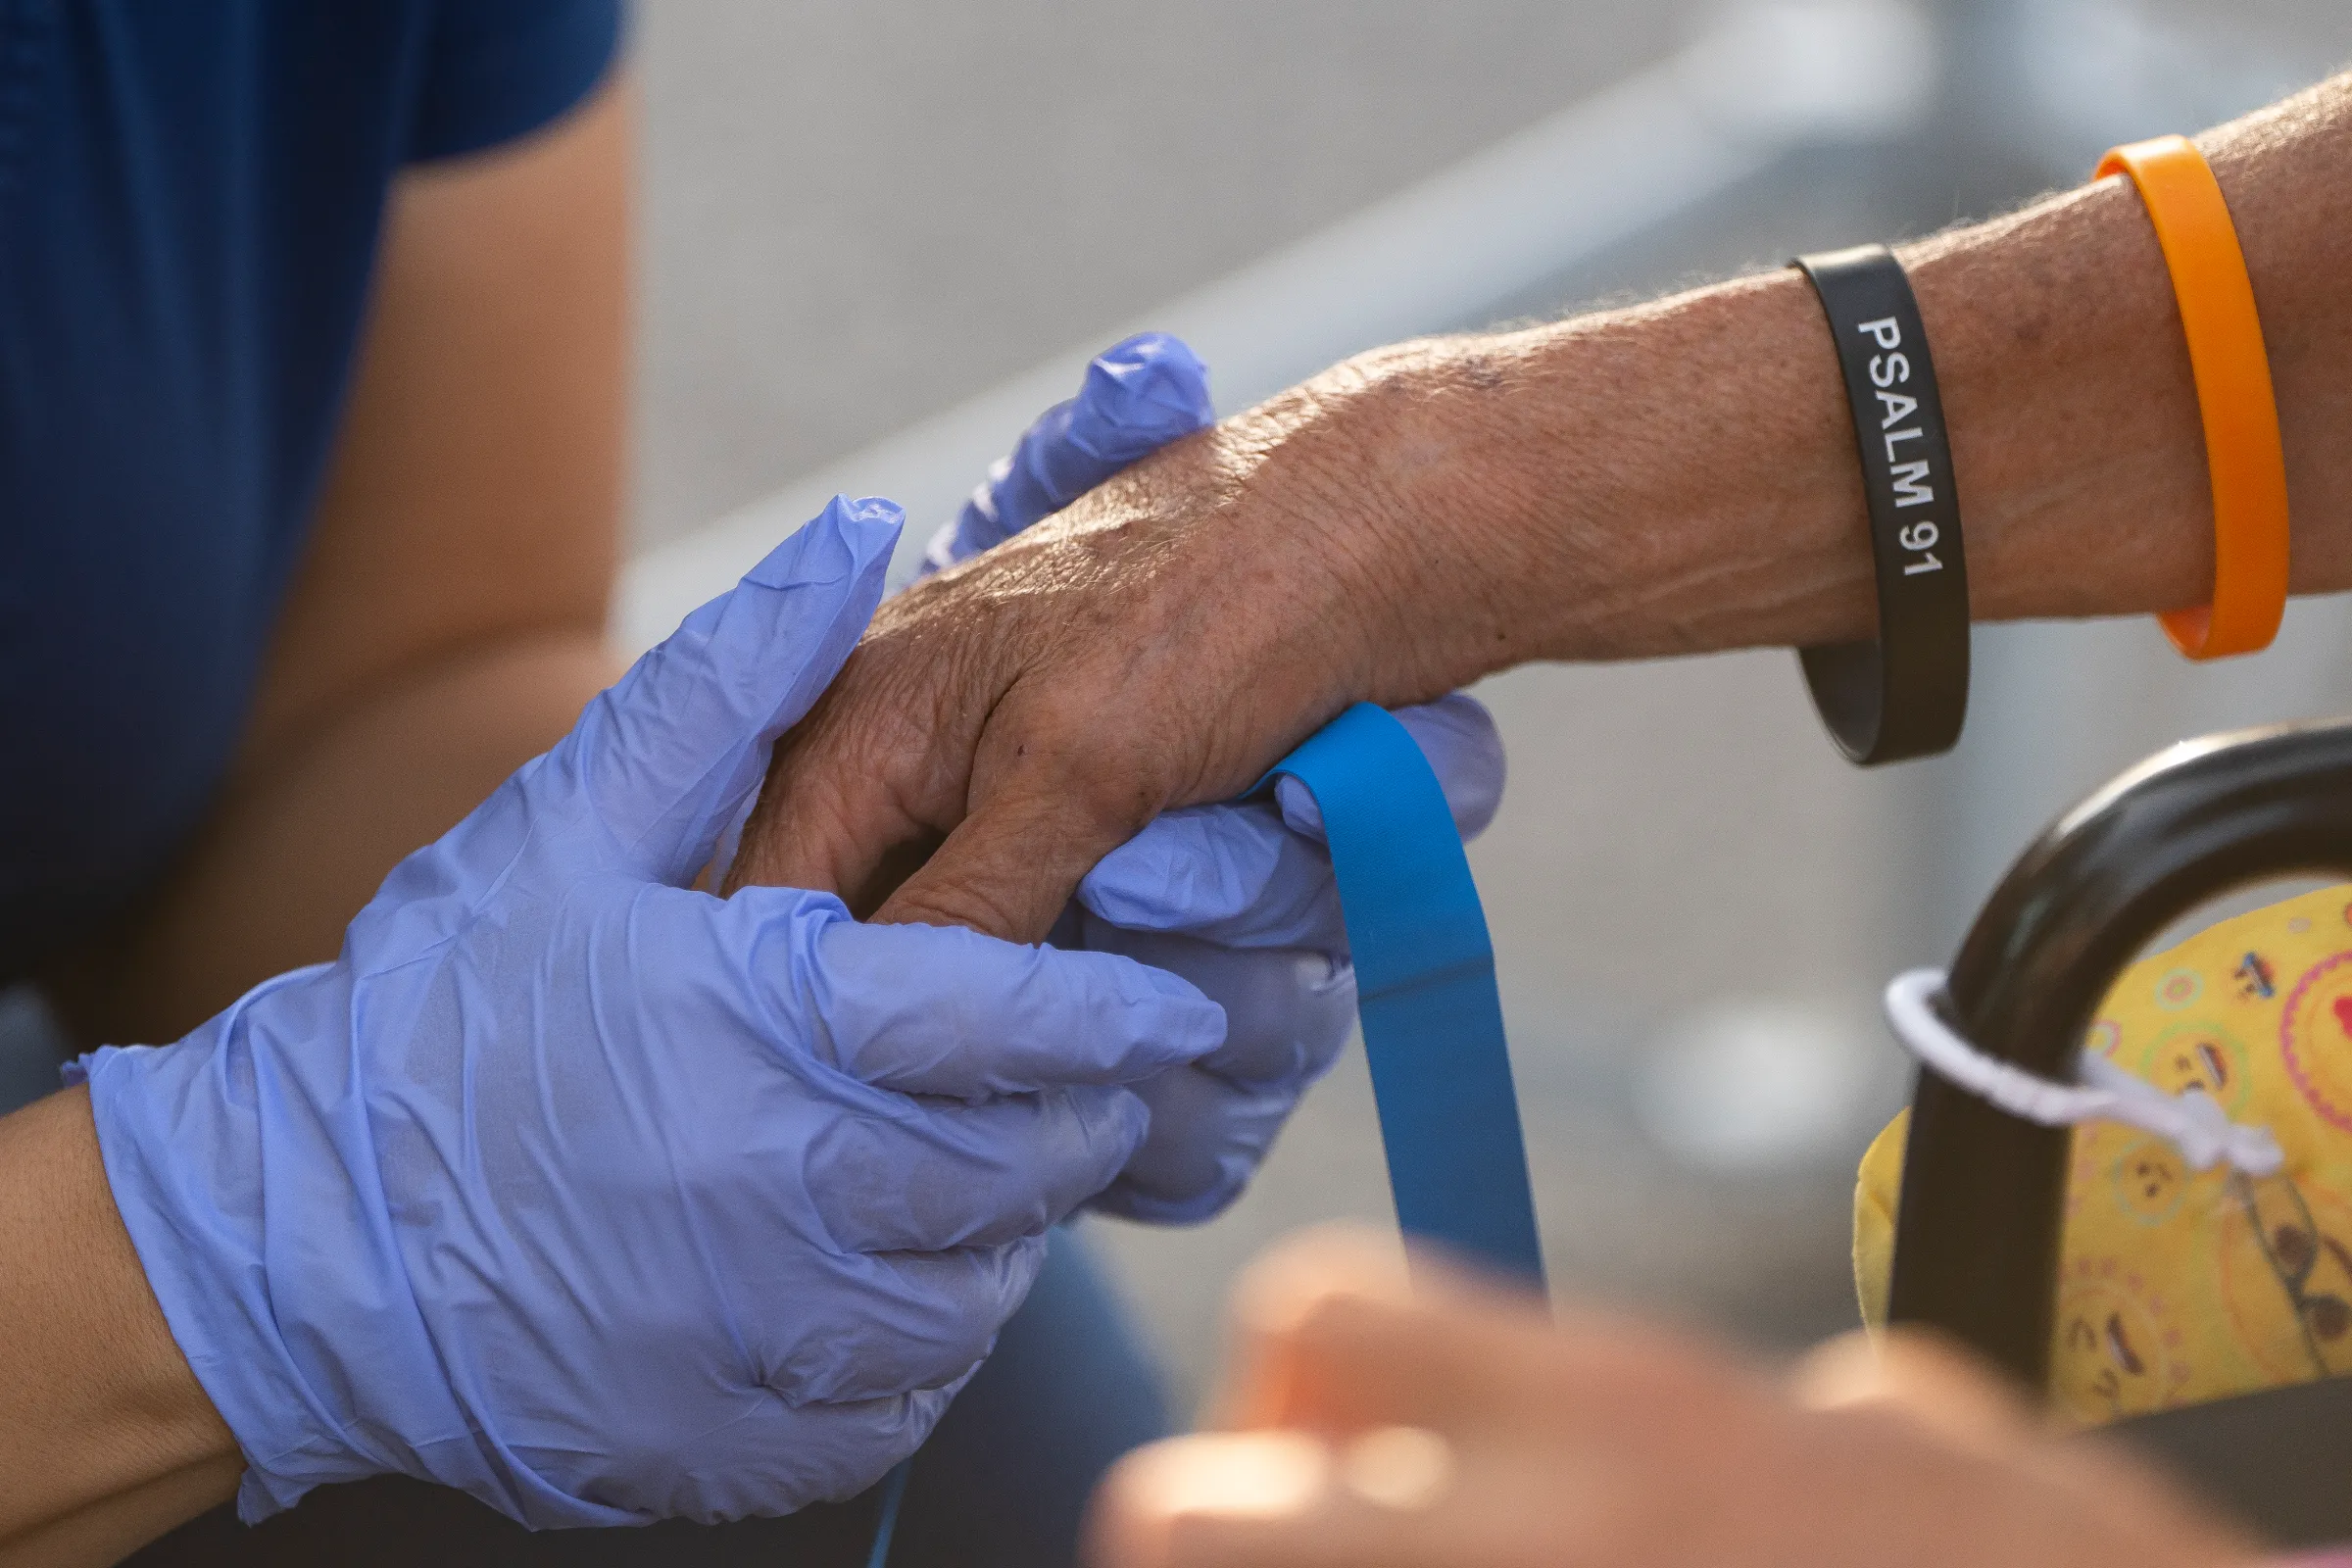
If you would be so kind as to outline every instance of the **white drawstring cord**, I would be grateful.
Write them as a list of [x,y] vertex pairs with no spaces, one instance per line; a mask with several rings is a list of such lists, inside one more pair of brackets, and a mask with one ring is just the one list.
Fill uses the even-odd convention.
[[2281,1167],[2284,1155],[2269,1128],[2231,1122],[2217,1101],[2197,1087],[2170,1096],[2092,1051],[2081,1053],[2082,1084],[2055,1083],[1984,1054],[1953,1029],[1936,1004],[1945,998],[1946,974],[1931,968],[1899,974],[1886,989],[1884,1009],[1899,1042],[1923,1063],[1946,1079],[2008,1113],[2046,1126],[2069,1126],[2088,1120],[2108,1120],[2140,1128],[2174,1143],[2192,1169],[2202,1171],[2220,1161],[2256,1178],[2271,1175]]

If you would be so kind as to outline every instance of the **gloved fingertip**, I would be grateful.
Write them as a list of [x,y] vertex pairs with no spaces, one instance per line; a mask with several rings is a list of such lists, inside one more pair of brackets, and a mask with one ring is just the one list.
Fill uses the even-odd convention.
[[1065,438],[1072,445],[1110,465],[1124,466],[1214,421],[1207,368],[1182,339],[1153,330],[1131,336],[1091,361],[1079,396],[1072,408]]
[[1301,779],[1287,773],[1277,777],[1275,788],[1276,802],[1285,824],[1291,830],[1319,844],[1327,842],[1327,833],[1319,805],[1312,792]]
[[1142,1146],[1149,1132],[1152,1119],[1150,1107],[1141,1097],[1129,1090],[1121,1088],[1113,1091],[1112,1112],[1118,1119],[1123,1151],[1117,1164],[1123,1166]]
[[873,526],[888,528],[894,532],[903,525],[905,518],[904,509],[896,502],[881,496],[850,497],[838,494],[828,504],[828,512],[837,512],[845,525]]
[[[1459,836],[1468,843],[1489,827],[1498,809],[1506,782],[1507,759],[1498,727],[1484,704],[1465,693],[1453,692],[1430,704],[1396,710],[1395,715],[1419,748],[1439,780]],[[1275,799],[1287,828],[1317,843],[1326,842],[1327,834],[1320,807],[1305,783],[1287,773],[1276,779]]]
[[1416,708],[1399,710],[1401,716],[1411,714],[1445,726],[1457,736],[1463,745],[1488,750],[1499,760],[1502,748],[1498,725],[1485,704],[1471,693],[1456,690]]
[[[698,608],[585,709],[571,732],[514,778],[514,789],[574,820],[594,818],[597,830],[582,841],[602,842],[634,876],[680,886],[705,865],[767,768],[769,743],[810,708],[838,672],[880,605],[886,572],[901,531],[904,512],[888,499],[836,496],[812,518],[776,544],[736,585]],[[464,828],[444,844],[464,842]]]
[[1200,990],[1190,982],[1166,970],[1140,964],[1140,970],[1148,986],[1160,996],[1181,1001],[1191,999],[1205,1000]]
[[1164,1039],[1172,1054],[1182,1060],[1193,1060],[1223,1046],[1229,1024],[1223,1007],[1191,982],[1168,971],[1144,964],[1136,965],[1148,985],[1166,1004],[1161,1010],[1170,1028]]
[[960,518],[945,524],[936,530],[928,542],[918,568],[917,578],[926,577],[953,565],[969,554],[976,554],[981,546],[968,550],[959,550]]
[[1127,338],[1089,363],[1078,396],[1047,410],[1021,436],[1010,459],[1000,461],[927,554],[927,568],[937,570],[984,551],[1068,505],[1132,463],[1214,421],[1205,367],[1182,340],[1161,332],[1145,332]]
[[780,589],[846,576],[857,579],[888,564],[904,523],[904,511],[897,503],[881,497],[851,498],[837,493],[816,516],[776,545],[743,579],[745,585]]
[[1496,814],[1507,783],[1507,755],[1498,725],[1486,706],[1471,694],[1456,691],[1426,705],[1400,711],[1399,716],[1440,774],[1458,830],[1466,842],[1482,834]]
[[1109,406],[1137,407],[1148,402],[1188,413],[1201,424],[1214,416],[1208,393],[1209,368],[1184,340],[1170,333],[1150,330],[1132,335],[1104,351],[1090,364],[1088,381],[1095,395],[1112,400]]

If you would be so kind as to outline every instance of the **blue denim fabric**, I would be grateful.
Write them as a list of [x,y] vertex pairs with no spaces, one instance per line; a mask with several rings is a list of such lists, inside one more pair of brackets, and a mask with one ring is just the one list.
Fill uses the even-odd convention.
[[0,988],[0,1115],[55,1091],[60,1087],[59,1066],[65,1054],[64,1039],[36,991],[29,986]]

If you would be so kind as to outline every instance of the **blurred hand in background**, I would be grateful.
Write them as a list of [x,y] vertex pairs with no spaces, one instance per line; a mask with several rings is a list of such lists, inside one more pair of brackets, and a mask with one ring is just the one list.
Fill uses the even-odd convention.
[[1780,1381],[1716,1347],[1624,1318],[1572,1310],[1553,1322],[1540,1302],[1417,1259],[1409,1288],[1396,1245],[1347,1231],[1297,1238],[1264,1257],[1237,1288],[1234,1344],[1216,1417],[1228,1430],[1163,1442],[1128,1456],[1098,1492],[1090,1544],[1097,1568],[1498,1568],[1592,1564],[1620,1568],[1872,1568],[1888,1563],[2014,1568],[2212,1568],[2255,1560],[2252,1546],[2115,1446],[2044,1431],[2005,1384],[1942,1343],[1900,1335],[1875,1347],[1858,1335],[1829,1343]]

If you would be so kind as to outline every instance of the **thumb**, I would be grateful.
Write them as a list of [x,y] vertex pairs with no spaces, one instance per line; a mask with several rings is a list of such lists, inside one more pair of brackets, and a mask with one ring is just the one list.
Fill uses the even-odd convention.
[[1961,1448],[1984,1452],[2013,1446],[2036,1428],[2035,1413],[2020,1389],[2003,1380],[1999,1372],[1956,1343],[1917,1328],[1900,1327],[1882,1333],[1856,1329],[1813,1348],[1789,1373],[1789,1387],[1798,1403],[1814,1409],[1838,1409],[1877,1404],[1899,1409]]
[[837,673],[874,613],[904,514],[892,501],[836,497],[819,515],[777,546],[735,588],[696,610],[670,637],[641,658],[619,681],[593,700],[574,728],[545,759],[529,789],[542,803],[599,825],[619,867],[651,880],[682,885],[709,859],[717,836],[759,785],[774,740],[806,711]]
[[[1457,691],[1429,704],[1394,710],[1394,714],[1417,745],[1437,776],[1459,834],[1466,843],[1489,827],[1499,807],[1506,774],[1505,755],[1498,729],[1486,706],[1467,694]],[[1286,773],[1276,781],[1275,795],[1285,823],[1295,831],[1320,844],[1326,840],[1320,808],[1303,782]]]
[[1138,460],[1214,421],[1205,367],[1183,340],[1160,332],[1144,332],[1124,340],[1091,361],[1078,396],[1049,409],[1022,436],[1011,456],[996,465],[959,514],[932,542],[926,555],[926,570],[938,570],[980,553],[1065,507]]

